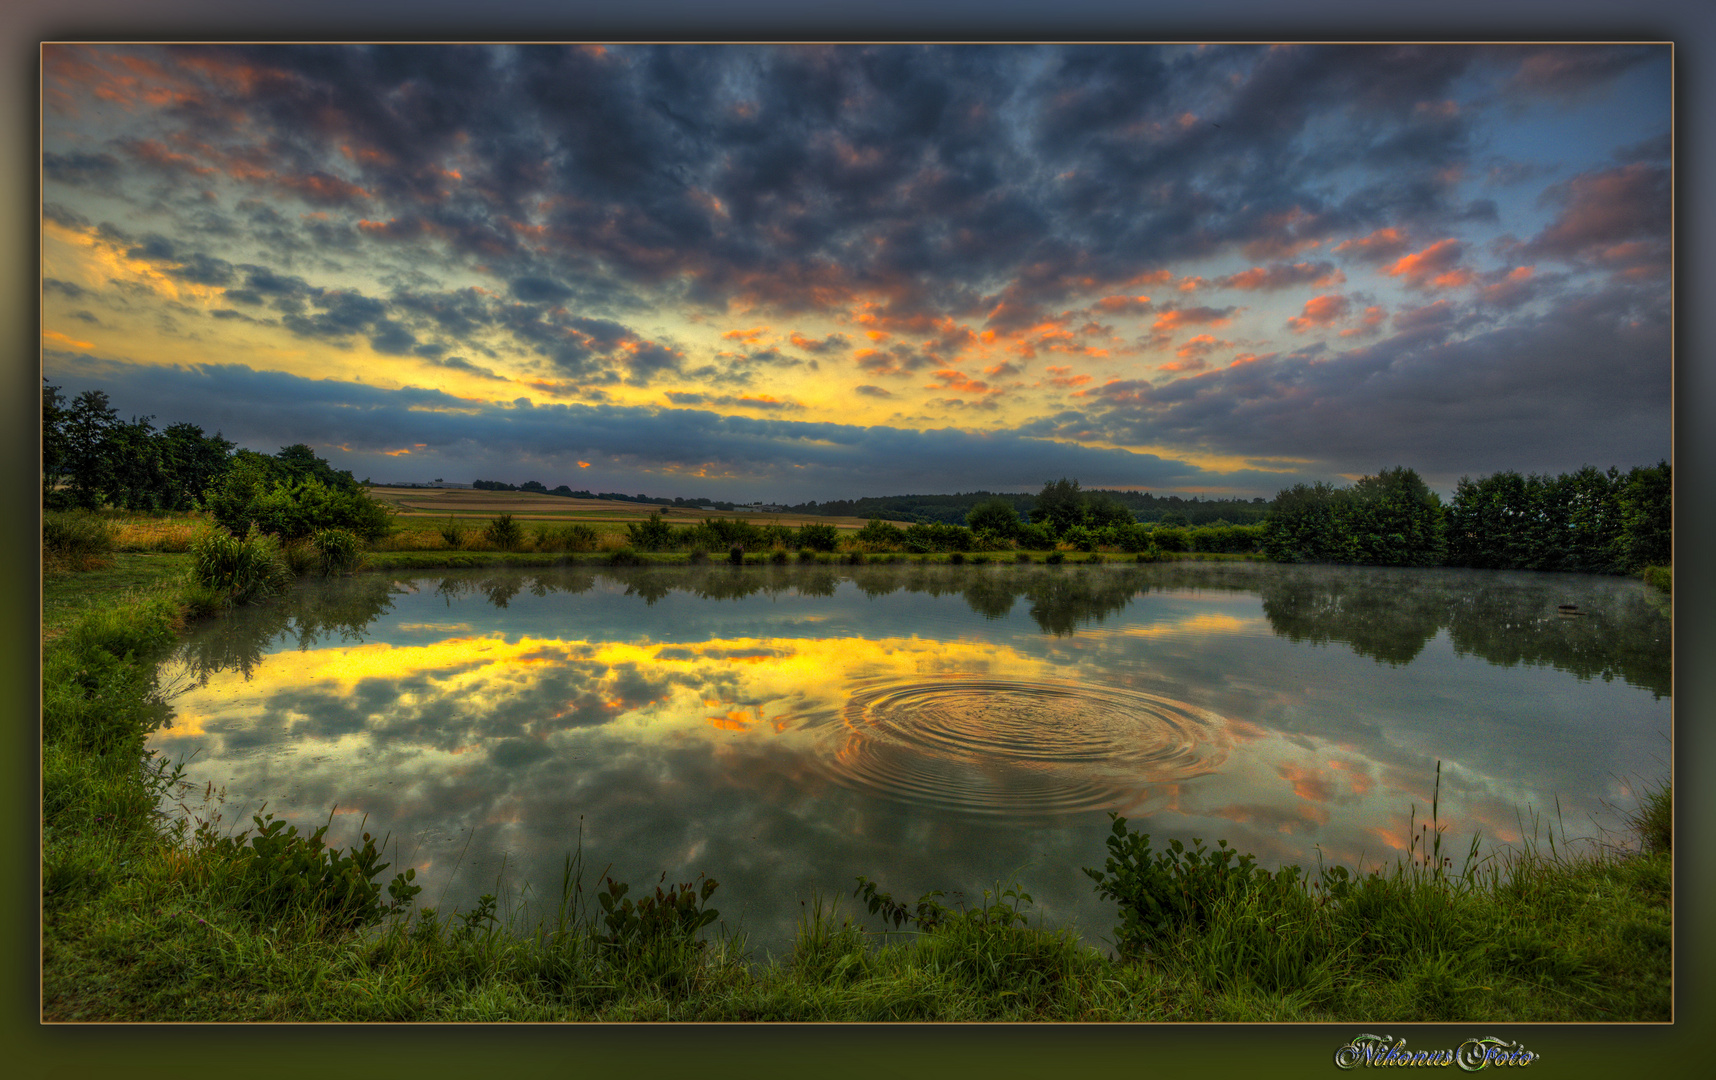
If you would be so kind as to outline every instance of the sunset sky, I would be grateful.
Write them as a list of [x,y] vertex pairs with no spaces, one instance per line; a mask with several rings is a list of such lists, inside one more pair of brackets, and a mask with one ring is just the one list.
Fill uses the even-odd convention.
[[1052,478],[1165,493],[1266,496],[1298,480],[1345,480],[1403,463],[1446,493],[1461,475],[1650,464],[1671,454],[1671,49],[1665,45],[1186,46],[45,46],[43,50],[43,374],[70,393],[100,387],[122,414],[191,421],[259,451],[305,441],[337,466],[378,481],[482,478],[654,495],[797,501],[915,492],[1033,490]]

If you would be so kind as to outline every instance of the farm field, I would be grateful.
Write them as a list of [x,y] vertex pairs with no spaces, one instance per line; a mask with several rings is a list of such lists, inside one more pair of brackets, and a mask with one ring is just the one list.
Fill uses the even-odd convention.
[[812,523],[829,523],[837,528],[855,530],[865,526],[868,519],[800,514],[724,511],[702,507],[681,507],[595,499],[576,499],[530,492],[414,488],[375,486],[368,489],[371,496],[396,508],[401,518],[486,518],[505,513],[525,520],[605,522],[641,521],[658,512],[667,520],[685,525],[711,518],[740,518],[761,524],[774,523],[796,527]]

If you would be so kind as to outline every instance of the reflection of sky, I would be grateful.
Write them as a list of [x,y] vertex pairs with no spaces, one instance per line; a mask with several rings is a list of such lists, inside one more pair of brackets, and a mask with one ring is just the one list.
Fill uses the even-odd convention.
[[[557,884],[561,859],[581,841],[595,871],[608,863],[635,883],[707,873],[723,882],[717,905],[774,944],[788,936],[800,899],[844,892],[861,872],[901,896],[934,888],[974,890],[1016,871],[1051,917],[1105,934],[1110,918],[1078,870],[1102,862],[1106,817],[1099,811],[1047,819],[1008,816],[1008,785],[1058,779],[1046,765],[987,767],[980,729],[960,732],[974,743],[935,767],[983,771],[994,801],[983,817],[906,792],[846,783],[838,753],[854,688],[954,685],[962,675],[1029,687],[1085,687],[1094,699],[1163,701],[1217,718],[1194,765],[1138,782],[1117,806],[1158,839],[1223,838],[1266,863],[1392,859],[1405,844],[1411,806],[1427,815],[1437,760],[1443,763],[1440,818],[1456,835],[1518,840],[1518,815],[1559,805],[1575,833],[1606,800],[1626,805],[1623,784],[1664,770],[1669,703],[1624,682],[1583,681],[1546,666],[1503,667],[1456,653],[1443,630],[1408,664],[1384,664],[1339,647],[1298,644],[1273,632],[1254,590],[1169,588],[1148,592],[1065,635],[1044,633],[1022,597],[999,619],[979,614],[957,588],[864,593],[844,579],[831,596],[801,595],[789,588],[718,601],[672,591],[646,604],[619,579],[602,579],[582,593],[520,591],[500,610],[479,590],[459,595],[420,582],[356,638],[300,648],[285,636],[269,645],[248,678],[226,670],[174,699],[175,719],[153,744],[174,759],[192,755],[190,777],[225,785],[229,820],[245,819],[261,803],[290,820],[319,824],[337,804],[336,826],[393,836],[400,865],[416,865],[427,884],[424,901],[466,904],[497,885]],[[1047,750],[1078,735],[1050,701],[1027,736]],[[1009,570],[968,568],[960,582]]]

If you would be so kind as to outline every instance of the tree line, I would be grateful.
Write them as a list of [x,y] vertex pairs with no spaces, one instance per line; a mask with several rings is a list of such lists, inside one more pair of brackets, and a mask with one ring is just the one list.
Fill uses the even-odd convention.
[[1554,477],[1503,471],[1477,479],[1462,477],[1446,507],[1411,468],[1387,468],[1344,489],[1327,484],[1298,484],[1278,492],[1263,528],[1263,552],[1275,561],[1414,566],[1446,565],[1476,568],[1621,573],[1670,564],[1672,555],[1672,470],[1665,460],[1654,465],[1602,472],[1592,466]]
[[42,490],[44,509],[96,510],[106,506],[129,511],[204,511],[235,535],[245,535],[253,525],[262,533],[292,541],[321,529],[344,528],[370,540],[387,533],[391,510],[366,494],[367,480],[359,483],[348,470],[337,470],[305,444],[288,445],[272,456],[240,448],[217,432],[210,436],[198,425],[181,422],[157,430],[152,415],[122,421],[103,390],[88,390],[70,399],[43,379]]

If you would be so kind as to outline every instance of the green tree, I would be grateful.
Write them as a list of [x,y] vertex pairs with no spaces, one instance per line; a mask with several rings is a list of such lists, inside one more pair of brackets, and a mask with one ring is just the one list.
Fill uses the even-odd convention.
[[976,534],[989,534],[1002,539],[1013,540],[1019,536],[1021,521],[1011,502],[1004,498],[996,497],[977,504],[966,516],[966,525]]
[[1618,515],[1622,524],[1616,541],[1619,557],[1617,561],[1623,569],[1633,570],[1643,566],[1668,566],[1672,559],[1672,468],[1665,460],[1654,466],[1634,468],[1617,488]]
[[1381,470],[1377,475],[1362,477],[1352,489],[1346,526],[1351,539],[1350,561],[1368,564],[1422,566],[1441,564],[1445,554],[1445,528],[1440,497],[1433,493],[1413,469],[1402,467]]
[[44,376],[42,396],[43,419],[42,424],[42,485],[44,506],[53,506],[59,501],[56,489],[65,472],[68,449],[67,423],[69,419],[69,411],[60,388],[48,384]]
[[1046,482],[1031,511],[1031,522],[1045,524],[1057,538],[1069,528],[1084,521],[1084,499],[1080,492],[1078,479],[1069,480],[1064,477],[1057,481]]
[[113,484],[113,466],[109,436],[119,424],[117,412],[109,405],[107,396],[103,391],[91,390],[79,394],[73,401],[65,420],[65,470],[73,503],[80,508],[93,509],[101,506]]

